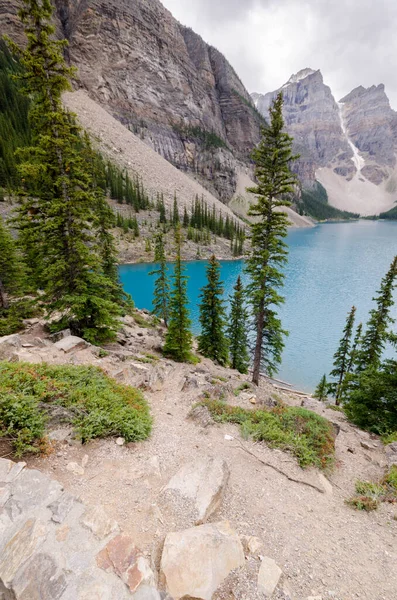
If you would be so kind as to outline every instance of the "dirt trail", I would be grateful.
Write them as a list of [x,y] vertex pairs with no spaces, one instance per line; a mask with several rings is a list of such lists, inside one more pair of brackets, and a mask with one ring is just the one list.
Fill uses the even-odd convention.
[[[235,372],[217,367],[205,359],[197,368],[161,360],[152,369],[162,368],[165,378],[159,391],[145,393],[153,412],[154,426],[152,438],[141,444],[118,447],[114,440],[96,441],[84,446],[59,442],[53,456],[31,459],[30,464],[48,473],[88,504],[101,504],[157,563],[165,534],[177,527],[171,517],[165,515],[159,497],[161,489],[182,464],[205,455],[224,458],[230,467],[231,475],[223,505],[211,520],[228,519],[240,534],[257,536],[264,542],[261,554],[273,557],[284,572],[284,583],[290,588],[292,600],[305,600],[310,596],[340,600],[395,600],[397,596],[396,566],[397,562],[397,524],[395,506],[383,504],[378,511],[370,514],[354,512],[343,502],[353,491],[355,478],[380,478],[386,465],[381,443],[347,423],[341,414],[325,408],[314,400],[308,400],[310,407],[325,415],[341,428],[336,440],[337,468],[330,478],[333,493],[320,493],[324,489],[316,469],[303,471],[289,454],[241,439],[238,429],[232,425],[211,425],[205,428],[187,417],[202,392],[220,376],[228,380],[222,384],[218,378],[216,386],[223,386],[233,402],[252,407],[247,398],[236,398],[229,392],[242,381]],[[260,598],[254,584],[260,564],[258,558],[251,557],[243,571],[236,573],[215,597],[255,600]],[[125,381],[133,384],[137,377],[125,361],[120,364],[105,358],[96,362]],[[65,468],[70,461],[81,462],[86,454],[87,463],[84,476],[76,476]],[[267,399],[276,390],[264,382],[256,393],[258,402]],[[292,478],[310,483],[313,487],[291,481],[283,474],[261,463],[252,454],[271,464]],[[73,357],[73,362],[88,362],[86,350]],[[292,404],[300,404],[302,398],[284,395],[283,399]],[[145,347],[145,338],[138,338],[140,350]]]

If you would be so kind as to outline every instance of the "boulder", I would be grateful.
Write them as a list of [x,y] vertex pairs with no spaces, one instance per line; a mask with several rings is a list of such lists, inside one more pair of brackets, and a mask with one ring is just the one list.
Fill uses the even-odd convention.
[[[152,589],[155,583],[154,579],[154,575],[149,565],[147,560],[139,549],[135,545],[131,537],[125,535],[119,535],[108,542],[104,549],[97,555],[96,561],[98,566],[107,572],[114,572],[128,587],[132,593],[137,591],[141,585]],[[144,599],[145,595],[140,594]],[[150,599],[150,595],[145,596]]]
[[218,458],[203,458],[183,465],[164,488],[162,494],[166,504],[178,514],[183,514],[184,524],[192,525],[204,523],[220,506],[230,473],[226,462]]
[[83,339],[79,337],[71,335],[68,335],[57,342],[53,345],[59,350],[63,350],[65,354],[82,349],[88,346],[87,342]]
[[161,561],[161,573],[167,590],[174,600],[186,597],[194,598],[200,600],[210,600],[217,589],[233,570],[243,566],[245,562],[243,548],[238,536],[232,529],[228,522],[220,522],[191,528],[184,531],[170,533],[166,536]]
[[268,557],[264,557],[261,563],[258,575],[258,590],[266,595],[265,596],[270,598],[274,592],[277,586],[282,574],[282,570],[278,566],[274,560]]
[[388,463],[388,467],[390,468],[394,465],[397,465],[397,442],[393,442],[393,443],[387,445],[385,450],[387,458]]
[[213,417],[207,407],[201,405],[197,405],[191,410],[189,414],[189,418],[196,422],[199,425],[204,428],[205,428],[214,423]]
[[0,484],[4,484],[12,482],[15,478],[19,475],[26,465],[26,463],[22,462],[16,463],[10,460],[6,459],[0,458]]
[[51,335],[50,337],[51,341],[55,343],[67,337],[71,337],[71,333],[70,329],[65,329]]
[[241,535],[240,538],[242,542],[246,555],[257,555],[263,546],[262,541],[258,538],[254,536]]
[[6,336],[0,337],[0,360],[9,360],[13,358],[15,354],[21,347],[22,341],[21,343],[21,338],[19,334],[13,334]]

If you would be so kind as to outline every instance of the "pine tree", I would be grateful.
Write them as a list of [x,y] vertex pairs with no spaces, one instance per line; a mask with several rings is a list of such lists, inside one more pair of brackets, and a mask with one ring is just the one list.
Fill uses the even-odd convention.
[[170,298],[169,309],[169,320],[167,333],[164,348],[164,354],[179,362],[189,361],[192,353],[192,345],[191,322],[189,318],[187,287],[187,276],[184,275],[185,269],[181,257],[181,249],[182,239],[180,227],[177,227],[175,232],[176,259],[173,277],[173,284]]
[[10,41],[11,48],[18,53],[23,69],[22,80],[24,93],[33,98],[29,115],[32,134],[32,146],[23,151],[20,172],[25,185],[20,201],[17,220],[19,235],[33,278],[43,287],[50,312],[59,311],[62,315],[62,325],[68,324],[75,333],[94,343],[110,338],[118,327],[119,305],[113,301],[114,282],[104,275],[102,262],[95,239],[95,227],[98,203],[90,171],[84,157],[81,129],[76,125],[75,117],[64,110],[61,99],[62,93],[69,89],[74,70],[66,66],[63,55],[66,42],[54,39],[55,29],[51,23],[53,10],[49,0],[22,0],[22,8],[19,13],[28,40],[26,49],[20,50]]
[[344,384],[345,377],[348,372],[348,366],[350,361],[351,347],[351,343],[355,319],[356,307],[353,306],[348,315],[342,337],[340,341],[339,346],[334,356],[333,369],[329,375],[335,379],[335,381],[329,385],[329,392],[335,396],[336,401],[336,405],[339,405],[341,400]]
[[183,227],[187,229],[189,226],[189,218],[186,207],[185,205],[184,210],[183,223]]
[[327,398],[328,389],[328,385],[325,373],[319,383],[313,395],[315,399],[316,398],[321,401],[325,401]]
[[229,320],[229,326],[227,330],[227,334],[229,341],[230,357],[231,367],[238,370],[241,373],[247,373],[249,364],[247,324],[248,318],[248,312],[244,304],[244,291],[240,275],[234,287],[234,295],[230,298],[231,306]]
[[180,222],[177,199],[176,196],[176,192],[174,195],[173,211],[172,216],[172,222],[174,227],[178,226]]
[[274,209],[291,204],[284,197],[292,192],[296,179],[290,169],[290,163],[298,157],[292,155],[292,138],[283,131],[284,123],[282,114],[283,96],[279,93],[270,110],[270,126],[262,128],[262,139],[252,155],[256,166],[255,172],[258,185],[248,190],[257,196],[256,202],[251,206],[249,214],[258,218],[251,226],[251,238],[252,250],[247,262],[246,271],[250,277],[248,288],[248,296],[251,305],[255,335],[255,347],[253,363],[253,382],[258,385],[261,367],[265,370],[268,375],[272,375],[281,361],[281,356],[284,345],[283,337],[288,333],[283,330],[281,322],[277,315],[276,309],[284,300],[277,290],[283,285],[284,276],[281,270],[287,261],[287,246],[283,240],[287,236],[288,221],[287,215]]
[[16,245],[10,233],[3,222],[0,214],[0,312],[9,308],[9,302],[8,295],[16,293],[19,289],[21,284],[23,273],[20,256],[19,258]]
[[201,333],[198,338],[198,350],[205,356],[215,361],[224,366],[228,361],[228,343],[225,333],[225,314],[224,301],[222,300],[223,292],[223,285],[220,279],[220,264],[214,255],[212,255],[206,270],[207,278],[207,285],[202,288],[201,292],[200,315]]
[[360,323],[357,328],[353,343],[351,348],[347,370],[347,374],[351,374],[355,368],[360,347],[361,343],[363,325]]
[[169,312],[170,288],[166,260],[163,236],[161,233],[156,236],[155,255],[155,262],[158,263],[158,269],[151,271],[148,275],[156,275],[157,277],[155,282],[153,300],[153,313],[161,319],[163,319],[166,327],[168,326]]
[[370,367],[378,368],[381,364],[381,360],[384,349],[387,342],[390,338],[389,326],[394,323],[394,319],[390,315],[390,310],[394,303],[393,293],[396,286],[397,272],[397,256],[395,256],[387,273],[382,280],[380,289],[377,297],[373,298],[378,306],[370,311],[370,318],[367,324],[367,329],[362,339],[360,351],[357,360],[357,365],[358,371],[363,371]]

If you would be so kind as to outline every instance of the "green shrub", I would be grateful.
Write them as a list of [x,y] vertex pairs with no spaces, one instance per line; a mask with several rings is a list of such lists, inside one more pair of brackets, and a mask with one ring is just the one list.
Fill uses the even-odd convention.
[[324,470],[332,468],[334,461],[334,432],[332,424],[324,418],[308,410],[298,407],[291,407],[281,404],[271,409],[257,409],[251,410],[229,405],[220,401],[206,399],[201,404],[206,406],[215,420],[219,422],[228,422],[240,424],[243,437],[251,436],[254,440],[267,442],[270,446],[291,452],[297,459],[301,467],[315,466]]
[[397,466],[392,466],[390,470],[379,483],[357,480],[355,487],[356,495],[346,501],[347,504],[358,510],[372,511],[377,509],[381,502],[397,502]]
[[242,391],[251,389],[251,385],[247,382],[243,382],[243,383],[233,390],[234,395],[237,397],[240,393]]
[[0,362],[0,437],[11,437],[16,456],[21,456],[24,452],[37,451],[41,439],[45,433],[45,424],[54,407],[64,407],[64,423],[73,425],[77,435],[84,443],[95,437],[123,436],[127,442],[145,440],[151,432],[151,419],[146,401],[140,391],[118,383],[108,377],[99,369],[95,367],[46,365],[19,364]]

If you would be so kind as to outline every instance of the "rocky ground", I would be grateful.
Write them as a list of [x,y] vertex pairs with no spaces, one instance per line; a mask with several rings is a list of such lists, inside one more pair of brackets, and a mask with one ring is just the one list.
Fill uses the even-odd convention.
[[[67,337],[56,343],[48,339],[42,323],[30,320],[27,330],[2,352],[14,360],[55,363],[94,364],[119,381],[142,388],[152,410],[154,426],[151,438],[141,444],[126,444],[120,439],[97,440],[83,446],[74,438],[71,431],[55,424],[51,433],[53,452],[48,456],[27,458],[28,465],[58,482],[87,508],[100,505],[100,523],[117,523],[123,537],[112,542],[117,531],[106,531],[101,546],[107,545],[94,567],[120,577],[128,585],[129,574],[124,557],[134,555],[142,586],[128,596],[136,600],[160,598],[156,589],[165,590],[175,599],[185,597],[221,600],[257,600],[267,598],[290,600],[394,600],[397,596],[397,583],[395,578],[397,522],[395,505],[384,504],[374,513],[354,512],[344,501],[353,494],[355,479],[379,479],[387,467],[387,457],[380,441],[348,423],[343,415],[308,397],[281,390],[282,386],[263,379],[259,388],[247,390],[236,396],[233,392],[246,378],[234,371],[222,368],[205,359],[197,366],[177,364],[162,358],[158,350],[162,340],[162,330],[138,327],[131,317],[126,317],[118,343],[108,347],[106,356],[99,357],[98,349]],[[302,470],[291,455],[241,438],[238,428],[230,424],[216,425],[204,409],[191,411],[205,391],[213,397],[222,395],[230,402],[246,407],[271,403],[276,395],[291,405],[303,405],[327,417],[336,426],[336,469],[325,476],[314,469]],[[124,598],[99,593],[90,596],[76,594],[75,598]],[[97,553],[100,545],[96,540],[92,551]],[[98,519],[94,519],[91,532],[97,527]],[[34,596],[15,596],[26,600]],[[52,595],[47,598],[70,598]],[[63,530],[56,535],[68,535]]]

